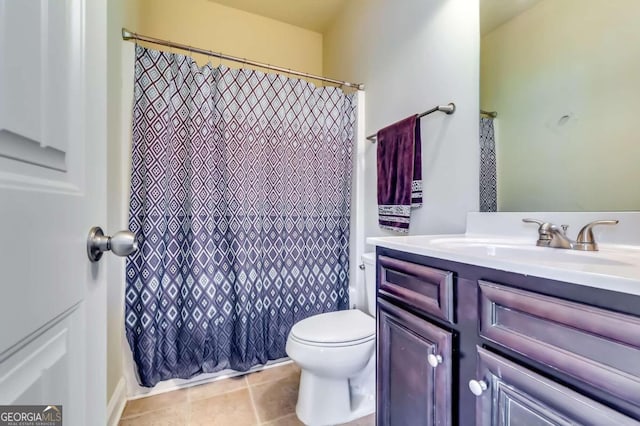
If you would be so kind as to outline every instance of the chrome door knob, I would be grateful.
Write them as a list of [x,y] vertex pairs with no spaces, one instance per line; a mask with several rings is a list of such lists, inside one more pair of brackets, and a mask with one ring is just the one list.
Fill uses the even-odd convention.
[[427,360],[430,366],[434,368],[435,368],[440,364],[442,363],[443,359],[441,355],[429,354],[427,358]]
[[87,241],[87,252],[89,259],[93,262],[97,262],[102,256],[104,252],[110,250],[115,254],[119,256],[126,256],[138,250],[137,242],[133,233],[127,230],[118,232],[112,236],[106,236],[100,227],[94,227],[90,229]]
[[472,393],[476,396],[481,396],[484,391],[487,390],[488,386],[486,382],[482,380],[470,380],[469,383],[469,388]]

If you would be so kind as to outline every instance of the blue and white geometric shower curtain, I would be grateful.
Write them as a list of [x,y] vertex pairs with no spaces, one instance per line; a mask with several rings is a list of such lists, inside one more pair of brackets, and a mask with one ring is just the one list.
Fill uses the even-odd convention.
[[497,212],[497,169],[494,127],[492,118],[480,117],[480,163],[479,190],[480,212]]
[[138,46],[136,52],[130,226],[142,248],[127,261],[126,334],[137,366],[140,384],[150,386],[169,378],[187,378],[197,374],[230,368],[243,371],[273,359],[284,357],[287,334],[295,322],[314,314],[348,308],[350,192],[355,118],[355,97],[332,87],[315,87],[312,83],[254,71],[205,66],[201,68],[188,56],[160,52]]

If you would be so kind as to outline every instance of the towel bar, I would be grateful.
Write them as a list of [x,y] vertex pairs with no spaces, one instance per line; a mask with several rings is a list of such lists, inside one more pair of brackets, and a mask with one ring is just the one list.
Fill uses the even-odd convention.
[[[430,114],[437,111],[444,112],[448,115],[454,114],[456,108],[454,103],[450,103],[447,105],[439,105],[433,108],[418,115],[418,118],[420,118]],[[373,134],[365,137],[373,143],[376,141],[377,134]]]

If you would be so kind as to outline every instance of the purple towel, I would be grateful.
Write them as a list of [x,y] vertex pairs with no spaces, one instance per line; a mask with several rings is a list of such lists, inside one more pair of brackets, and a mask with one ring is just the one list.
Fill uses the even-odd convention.
[[422,183],[420,127],[418,117],[414,115],[387,127],[377,133],[377,176],[379,225],[383,228],[405,233],[409,231],[410,214],[411,208],[422,206]]

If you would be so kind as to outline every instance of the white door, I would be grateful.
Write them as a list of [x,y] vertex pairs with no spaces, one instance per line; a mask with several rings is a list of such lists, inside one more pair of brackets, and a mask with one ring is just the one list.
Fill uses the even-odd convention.
[[106,301],[104,264],[89,262],[84,243],[90,226],[106,224],[106,0],[0,0],[0,405],[62,404],[64,425],[105,424],[106,398]]

